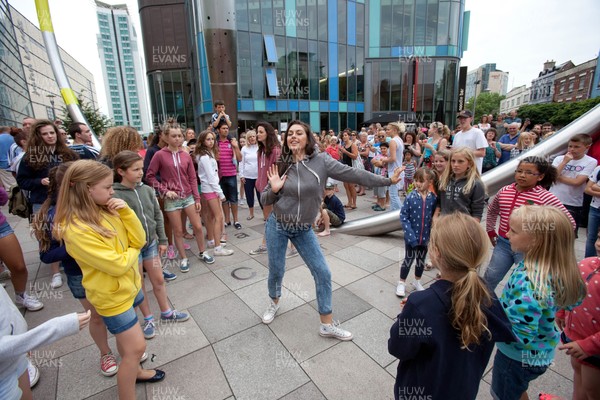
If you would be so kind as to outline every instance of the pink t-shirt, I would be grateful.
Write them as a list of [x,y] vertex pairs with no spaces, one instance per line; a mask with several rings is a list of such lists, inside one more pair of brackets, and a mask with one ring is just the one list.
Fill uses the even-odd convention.
[[218,162],[219,172],[219,177],[223,177],[236,176],[237,174],[236,166],[233,161],[234,151],[230,141],[227,140],[223,141],[219,140],[219,158]]

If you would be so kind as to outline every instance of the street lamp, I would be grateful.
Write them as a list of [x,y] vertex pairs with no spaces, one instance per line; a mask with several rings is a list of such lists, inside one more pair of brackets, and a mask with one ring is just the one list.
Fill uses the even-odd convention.
[[473,117],[475,121],[476,102],[477,96],[477,87],[481,82],[481,80],[476,80],[474,83],[475,87],[475,91],[473,107]]
[[48,97],[51,105],[52,111],[52,120],[54,121],[56,118],[55,106],[54,97],[57,97],[53,94],[47,94],[46,97]]

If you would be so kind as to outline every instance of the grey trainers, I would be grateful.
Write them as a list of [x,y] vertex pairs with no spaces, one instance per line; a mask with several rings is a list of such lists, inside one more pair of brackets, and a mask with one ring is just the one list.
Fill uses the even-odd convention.
[[258,255],[265,254],[267,253],[267,249],[266,246],[260,245],[258,248],[249,252],[250,255]]
[[276,304],[271,298],[269,306],[263,315],[262,320],[263,324],[269,324],[273,321],[276,314],[279,308],[279,306],[280,305]]
[[325,337],[331,337],[336,338],[343,341],[348,341],[353,339],[353,334],[339,327],[339,322],[334,322],[331,324],[323,324],[321,323],[319,331],[320,336]]

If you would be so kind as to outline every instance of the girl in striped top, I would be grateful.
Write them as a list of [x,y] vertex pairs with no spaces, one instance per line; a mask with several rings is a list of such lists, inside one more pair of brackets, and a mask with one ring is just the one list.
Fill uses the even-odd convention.
[[[509,219],[513,210],[523,205],[549,205],[557,207],[566,214],[575,229],[575,223],[570,214],[558,198],[546,189],[556,180],[557,172],[555,168],[543,158],[531,156],[523,159],[519,164],[515,172],[515,182],[500,189],[488,207],[486,223],[486,230],[494,247],[493,254],[484,276],[489,288],[493,291],[513,265],[523,261],[523,253],[512,252],[507,235],[509,228]],[[496,234],[496,223],[500,216],[499,232]]]

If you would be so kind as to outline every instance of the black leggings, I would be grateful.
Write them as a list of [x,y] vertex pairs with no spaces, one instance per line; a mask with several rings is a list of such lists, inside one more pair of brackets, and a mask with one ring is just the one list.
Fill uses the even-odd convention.
[[255,179],[245,178],[244,189],[245,194],[246,196],[246,200],[248,207],[253,208],[254,206],[254,193],[256,192],[257,199],[259,204],[262,210],[262,205],[260,201],[260,192],[256,188],[255,184],[257,179]]
[[411,265],[416,258],[416,263],[415,278],[421,278],[424,270],[426,256],[428,251],[427,246],[418,246],[412,247],[405,243],[405,257],[401,267],[400,274],[400,280],[406,280],[410,271]]

